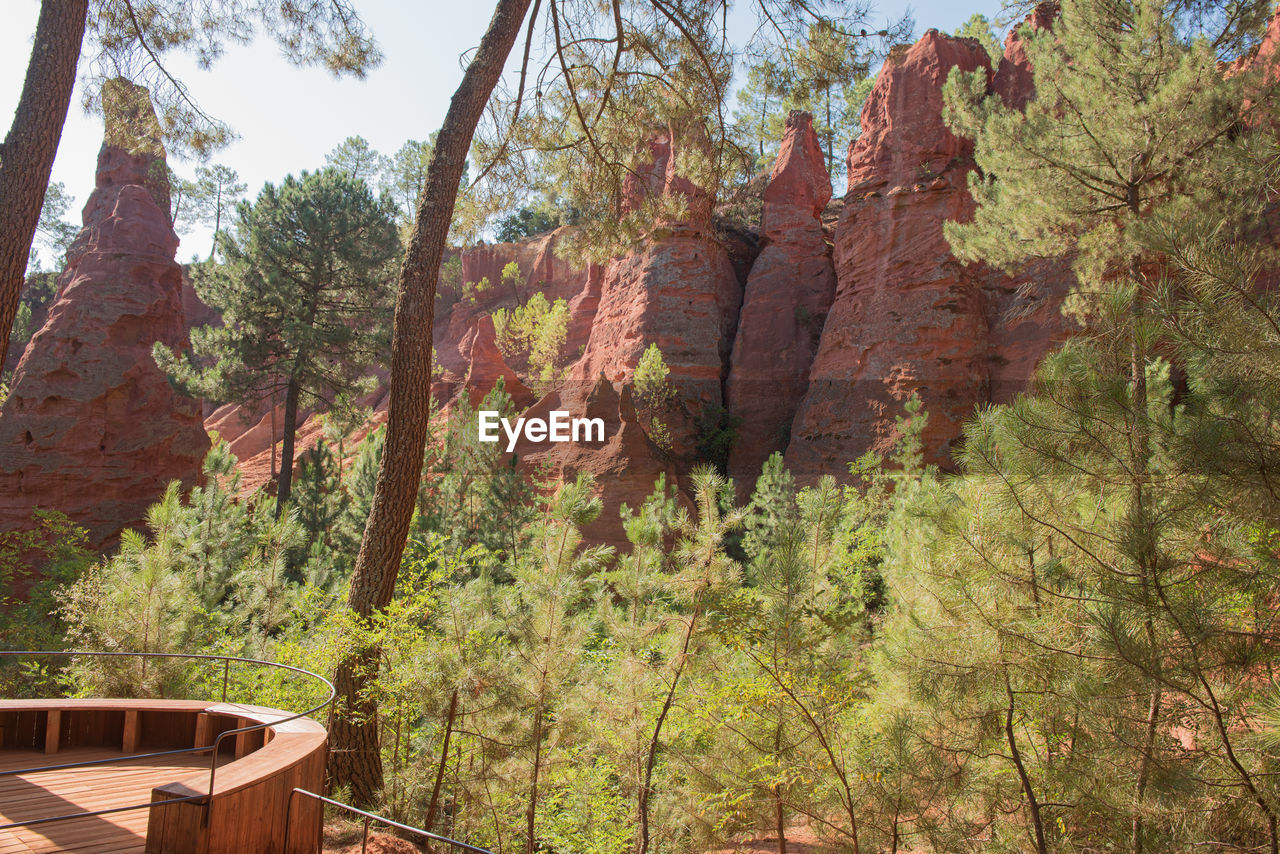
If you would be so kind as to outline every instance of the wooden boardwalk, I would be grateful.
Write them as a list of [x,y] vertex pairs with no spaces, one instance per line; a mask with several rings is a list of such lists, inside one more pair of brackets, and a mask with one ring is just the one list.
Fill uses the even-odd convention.
[[[189,776],[193,769],[208,768],[209,756],[194,754],[143,759],[95,767],[0,776],[0,825],[24,820],[150,802],[153,787]],[[143,852],[148,820],[148,808],[132,811],[0,831],[0,854],[66,851],[85,852]],[[0,750],[0,770],[11,770],[121,756],[119,750],[98,747],[65,749],[53,755],[31,750]]]

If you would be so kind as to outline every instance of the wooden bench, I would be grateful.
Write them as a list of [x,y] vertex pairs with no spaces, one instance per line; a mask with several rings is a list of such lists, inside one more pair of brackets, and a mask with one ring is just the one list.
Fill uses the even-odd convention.
[[232,854],[236,852],[285,852],[286,822],[292,824],[287,854],[312,854],[319,851],[322,805],[310,798],[295,798],[290,810],[290,795],[295,786],[319,792],[324,782],[327,734],[322,726],[309,718],[287,720],[288,712],[241,704],[159,700],[91,699],[83,700],[0,700],[0,747],[35,749],[51,754],[71,747],[112,747],[130,753],[212,746],[220,733],[262,723],[265,728],[224,738],[220,746],[211,798],[209,770],[199,770],[152,789],[151,803],[194,796],[199,800],[150,807],[145,850],[157,854]]

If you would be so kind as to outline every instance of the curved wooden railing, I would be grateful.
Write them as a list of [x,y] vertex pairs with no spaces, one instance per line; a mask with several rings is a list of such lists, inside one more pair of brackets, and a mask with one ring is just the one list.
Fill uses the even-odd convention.
[[[234,733],[236,759],[208,774],[198,772],[152,790],[152,801],[163,804],[151,807],[146,838],[148,852],[209,852],[286,851],[290,854],[319,851],[322,806],[290,810],[289,799],[294,787],[324,786],[327,734],[319,723],[306,718],[286,719],[286,713],[260,707],[219,703],[202,711],[216,728],[218,718],[232,726],[212,740]],[[264,728],[238,732],[255,724],[264,724]]]
[[[322,678],[296,668],[285,667],[315,677],[328,688],[326,701],[301,713],[220,701],[119,699],[48,699],[0,700],[0,747],[44,750],[50,761],[35,767],[4,772],[15,774],[113,764],[183,754],[209,757],[209,769],[196,768],[152,789],[150,803],[112,805],[111,809],[33,818],[9,826],[28,826],[147,808],[146,851],[159,854],[286,851],[290,854],[310,854],[319,850],[323,804],[313,803],[290,810],[290,795],[296,787],[315,789],[323,786],[327,743],[326,729],[309,717],[332,701],[332,686]],[[117,757],[59,764],[53,754],[73,748],[116,746],[123,752]]]

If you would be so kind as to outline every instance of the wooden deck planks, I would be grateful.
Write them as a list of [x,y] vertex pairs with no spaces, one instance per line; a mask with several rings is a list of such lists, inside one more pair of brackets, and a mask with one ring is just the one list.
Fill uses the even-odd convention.
[[[208,756],[176,755],[110,765],[0,777],[0,825],[29,818],[149,803],[154,787],[188,775],[194,770],[207,767]],[[149,810],[143,809],[26,828],[0,830],[0,854],[65,851],[98,854],[140,854],[143,850]],[[0,771],[61,763],[76,762],[120,756],[120,751],[108,748],[72,748],[50,756],[35,750],[0,750]]]
[[[140,853],[146,848],[173,854],[237,854],[280,849],[284,841],[289,792],[296,784],[315,791],[322,786],[327,736],[321,724],[277,710],[232,703],[196,703],[191,701],[74,699],[53,701],[0,700],[0,747],[0,770],[37,769],[0,778],[0,824],[130,805],[131,811],[0,831],[0,854],[63,851],[79,854]],[[155,801],[191,795],[207,795],[210,754],[181,754],[141,760],[119,750],[126,744],[143,752],[210,744],[218,734],[251,723],[262,723],[272,728],[229,736],[221,746],[213,804],[181,803],[155,806]],[[290,852],[305,854],[318,849],[319,804],[297,803]],[[130,761],[106,766],[38,770],[46,766],[128,755]]]

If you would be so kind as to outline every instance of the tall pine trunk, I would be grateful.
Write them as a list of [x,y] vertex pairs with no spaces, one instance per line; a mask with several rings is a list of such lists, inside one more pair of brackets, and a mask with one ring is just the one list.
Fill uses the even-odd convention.
[[[430,416],[430,384],[422,380],[430,375],[433,313],[439,270],[460,183],[476,126],[507,61],[531,0],[498,0],[491,22],[452,99],[437,140],[418,208],[410,245],[401,271],[394,319],[390,376],[390,399],[386,438],[369,516],[353,574],[347,605],[361,619],[383,609],[391,599],[415,504]],[[370,805],[383,782],[376,705],[363,695],[364,680],[377,677],[378,648],[367,645],[348,654],[335,669],[336,707],[332,732],[331,783],[336,786],[349,786],[355,802]]]
[[[1159,674],[1161,653],[1151,613],[1153,607],[1152,586],[1157,580],[1153,575],[1158,571],[1152,523],[1147,507],[1151,445],[1146,374],[1148,354],[1144,345],[1147,295],[1143,287],[1141,260],[1136,254],[1129,260],[1128,273],[1135,290],[1130,335],[1130,380],[1133,427],[1130,439],[1132,476],[1127,514],[1138,553],[1133,556],[1139,575],[1144,631],[1149,647],[1152,689],[1149,696],[1141,750],[1138,760],[1134,792],[1134,812],[1131,823],[1130,854],[1144,854],[1145,830],[1144,812],[1148,786],[1155,757],[1163,696]],[[1129,186],[1128,207],[1131,216],[1141,215],[1139,188],[1136,184]]]
[[1016,709],[1015,698],[1007,672],[1004,678],[1008,705],[1006,709],[1004,728],[1011,759],[1014,764],[1027,805],[1033,829],[1037,854],[1047,854],[1048,851],[1040,804],[1022,758],[1014,730],[1014,721]]
[[70,102],[86,23],[88,0],[43,0],[23,87],[10,129],[0,149],[0,367],[7,359],[9,339],[17,313],[29,255]]
[[542,751],[544,739],[544,715],[545,705],[541,697],[540,704],[535,717],[533,733],[534,754],[530,782],[529,795],[525,818],[526,822],[526,831],[525,854],[533,854],[537,847],[536,830],[536,822],[539,786],[542,767]]
[[300,388],[297,378],[291,378],[286,389],[280,471],[277,490],[276,518],[280,517],[291,495],[292,475],[296,435],[297,414]]
[[215,256],[220,227],[222,208],[222,189],[220,183],[219,185],[215,201],[215,225],[213,233],[211,249],[208,261],[212,262]]
[[[787,854],[786,824],[785,809],[781,783],[774,783],[770,789],[774,799],[775,815],[775,824],[777,836],[777,854]],[[781,707],[778,711],[779,720],[775,729],[774,746],[774,753],[775,761],[781,764],[781,748],[783,732]]]

